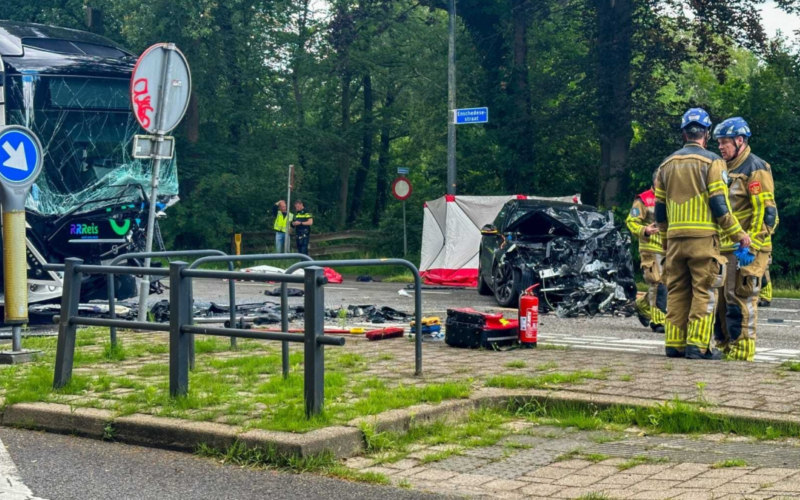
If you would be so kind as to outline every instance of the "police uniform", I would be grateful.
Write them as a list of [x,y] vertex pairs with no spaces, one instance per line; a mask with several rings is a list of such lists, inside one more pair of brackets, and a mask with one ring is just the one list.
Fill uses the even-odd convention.
[[655,233],[648,236],[645,231],[647,227],[655,222],[655,195],[652,189],[637,195],[625,224],[632,233],[638,236],[641,267],[645,280],[649,287],[648,293],[636,301],[637,312],[642,316],[650,320],[650,324],[654,327],[663,326],[666,318],[667,302],[667,289],[662,279],[663,275],[664,254],[660,233]]
[[[294,227],[296,236],[297,251],[302,254],[308,255],[308,248],[311,230],[310,226],[299,225]],[[313,218],[312,214],[308,212],[305,208],[297,211],[294,216],[295,222],[304,223]]]
[[699,359],[708,358],[713,354],[711,344],[715,316],[716,288],[722,286],[725,260],[720,256],[720,238],[718,231],[737,242],[744,237],[740,224],[732,214],[727,196],[727,185],[724,179],[725,161],[696,142],[690,142],[666,159],[659,168],[655,184],[656,205],[655,210],[656,220],[662,239],[666,241],[666,267],[668,299],[665,327],[667,356]]
[[770,165],[752,153],[748,145],[734,160],[728,162],[729,199],[732,211],[751,239],[750,252],[756,256],[751,264],[740,268],[738,260],[733,252],[737,248],[735,242],[728,238],[722,238],[722,254],[727,260],[727,271],[723,294],[721,295],[715,337],[718,346],[728,359],[750,361],[754,360],[755,350],[758,300],[762,279],[767,269],[772,249],[772,237],[777,221],[777,210],[774,194],[774,185]]

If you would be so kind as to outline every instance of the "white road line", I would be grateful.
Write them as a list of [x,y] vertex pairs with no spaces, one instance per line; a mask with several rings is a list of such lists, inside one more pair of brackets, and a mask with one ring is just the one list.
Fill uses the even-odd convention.
[[622,339],[620,340],[614,340],[613,343],[616,344],[637,344],[653,346],[663,346],[665,341],[661,340],[635,339]]
[[27,487],[23,483],[17,469],[1,440],[0,443],[0,500],[7,497],[16,499],[21,496],[28,500],[42,500],[33,496],[33,492]]

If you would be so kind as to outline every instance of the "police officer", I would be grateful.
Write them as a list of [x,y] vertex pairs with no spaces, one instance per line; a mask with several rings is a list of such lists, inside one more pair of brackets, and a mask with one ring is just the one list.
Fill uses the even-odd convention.
[[[652,187],[636,197],[626,223],[631,233],[638,236],[641,267],[645,280],[649,287],[648,293],[636,301],[636,307],[640,322],[645,326],[649,326],[655,332],[664,333],[664,322],[666,318],[667,294],[667,289],[662,280],[663,273],[664,253],[660,236],[655,223],[655,194]],[[656,172],[652,177],[655,183]]]
[[705,149],[712,123],[707,112],[699,108],[691,108],[683,117],[681,126],[685,145],[666,159],[659,168],[655,184],[656,205],[655,210],[656,222],[665,247],[668,300],[665,326],[666,334],[666,355],[670,357],[685,357],[689,359],[719,359],[720,353],[711,346],[715,318],[716,290],[723,282],[725,262],[720,255],[720,238],[718,231],[745,247],[749,247],[750,239],[731,212],[727,195],[727,186],[724,175],[726,167],[723,159]]
[[297,251],[302,254],[308,255],[308,247],[310,238],[311,228],[313,224],[313,217],[305,208],[303,201],[297,200],[294,204],[295,210],[294,221],[292,225],[295,229],[297,247]]
[[721,122],[714,131],[714,136],[719,142],[720,153],[727,163],[729,194],[731,210],[751,239],[749,251],[754,258],[752,262],[743,264],[734,253],[737,247],[733,240],[722,237],[722,254],[727,260],[727,272],[718,312],[718,324],[715,329],[717,345],[729,360],[753,361],[755,354],[757,310],[762,278],[766,273],[772,249],[772,239],[778,217],[774,194],[774,184],[770,165],[752,153],[749,144],[751,131],[746,121],[738,116]]

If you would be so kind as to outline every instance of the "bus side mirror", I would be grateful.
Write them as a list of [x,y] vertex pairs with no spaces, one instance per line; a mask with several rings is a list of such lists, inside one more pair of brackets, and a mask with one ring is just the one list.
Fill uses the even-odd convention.
[[495,226],[491,224],[486,224],[488,225],[483,226],[480,231],[482,235],[495,235],[499,234],[499,232]]

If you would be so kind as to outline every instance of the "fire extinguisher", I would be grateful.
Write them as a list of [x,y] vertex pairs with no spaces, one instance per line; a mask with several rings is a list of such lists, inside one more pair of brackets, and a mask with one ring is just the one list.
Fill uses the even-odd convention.
[[538,333],[538,313],[539,299],[532,291],[540,285],[536,284],[528,288],[520,295],[519,306],[519,341],[522,348],[536,348]]

